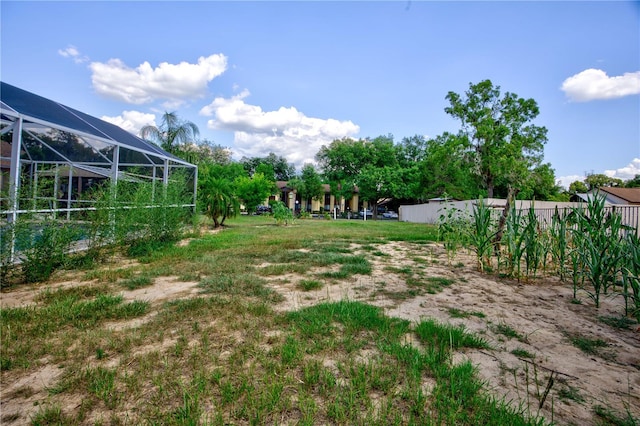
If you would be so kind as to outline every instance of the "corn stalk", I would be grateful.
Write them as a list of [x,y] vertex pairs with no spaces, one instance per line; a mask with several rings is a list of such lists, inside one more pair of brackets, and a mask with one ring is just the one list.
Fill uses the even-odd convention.
[[623,288],[622,292],[625,302],[625,315],[631,315],[635,317],[638,322],[640,322],[640,240],[637,235],[637,230],[636,233],[628,232],[624,241],[625,243],[625,250],[626,254],[623,269]]
[[491,266],[491,256],[492,242],[495,236],[492,225],[491,209],[480,199],[477,205],[473,207],[472,218],[472,222],[469,234],[469,241],[476,255],[479,270],[484,272],[485,266]]
[[569,240],[570,236],[568,230],[567,223],[567,219],[565,214],[560,215],[557,207],[556,207],[552,220],[550,231],[552,244],[551,247],[551,253],[553,261],[556,263],[559,276],[561,281],[565,281],[569,244]]
[[624,228],[620,215],[615,213],[607,213],[605,207],[605,197],[597,196],[587,202],[587,209],[578,208],[573,210],[573,220],[577,226],[572,229],[580,262],[584,268],[583,272],[591,284],[591,289],[585,290],[598,309],[600,303],[600,295],[608,293],[610,288],[615,286],[617,278],[621,272],[622,250],[622,232]]

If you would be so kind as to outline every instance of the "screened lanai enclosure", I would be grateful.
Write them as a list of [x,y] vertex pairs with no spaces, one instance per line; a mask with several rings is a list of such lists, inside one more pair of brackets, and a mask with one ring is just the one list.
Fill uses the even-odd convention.
[[154,202],[166,196],[167,188],[178,181],[180,196],[173,199],[173,207],[192,210],[196,205],[197,167],[130,133],[117,126],[69,107],[5,83],[0,82],[0,134],[1,138],[0,165],[0,226],[4,227],[26,217],[32,220],[51,220],[82,221],[97,208],[99,190],[110,188],[112,198],[111,209],[130,209],[131,195],[140,186],[145,186],[148,197],[144,202],[151,208],[158,207]]

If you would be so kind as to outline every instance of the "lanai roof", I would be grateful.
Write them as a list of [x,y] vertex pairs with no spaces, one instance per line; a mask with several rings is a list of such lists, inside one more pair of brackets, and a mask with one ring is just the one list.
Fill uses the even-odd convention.
[[176,163],[192,166],[191,164],[165,151],[158,146],[134,135],[117,126],[69,107],[3,82],[0,82],[0,109],[3,121],[9,117],[20,116],[27,121],[56,128],[62,130],[89,136],[111,145],[117,145],[164,160],[166,159]]

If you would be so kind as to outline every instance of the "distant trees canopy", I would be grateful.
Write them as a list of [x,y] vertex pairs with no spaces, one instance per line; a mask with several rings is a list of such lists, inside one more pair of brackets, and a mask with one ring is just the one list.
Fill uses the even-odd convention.
[[625,182],[625,187],[630,188],[636,188],[640,187],[640,174],[636,174],[633,178]]
[[637,175],[632,179],[626,182],[618,178],[614,178],[603,174],[590,174],[582,181],[575,181],[570,184],[569,191],[575,193],[585,193],[591,190],[603,187],[634,187],[634,185],[640,186],[640,175]]
[[[264,173],[266,178],[277,181],[288,181],[296,176],[295,165],[287,162],[286,158],[277,155],[273,153],[269,153],[266,157],[243,157],[240,162],[250,176],[256,173]],[[264,169],[265,166],[271,166],[271,169]],[[272,172],[273,176],[270,175]],[[268,170],[269,172],[265,173]]]
[[232,161],[231,156],[231,150],[228,148],[204,139],[196,143],[192,142],[182,143],[175,146],[174,153],[177,156],[193,164],[199,165],[204,163],[219,164],[221,165],[228,164]]
[[584,180],[584,182],[590,190],[595,189],[601,187],[619,187],[624,186],[623,180],[616,178],[610,177],[606,175],[602,174],[589,174]]
[[569,187],[569,191],[573,193],[584,193],[588,192],[589,189],[585,182],[581,181],[575,181],[571,183]]
[[[559,200],[567,197],[555,183],[554,171],[550,164],[543,162],[543,147],[547,140],[547,129],[532,123],[539,113],[537,103],[532,99],[525,99],[508,92],[504,93],[488,79],[469,86],[463,95],[449,91],[445,98],[450,103],[444,111],[459,121],[461,126],[457,133],[446,133],[430,138],[420,135],[409,136],[396,143],[392,134],[360,139],[343,138],[334,140],[328,145],[322,146],[316,155],[317,167],[306,163],[298,176],[294,165],[281,156],[271,153],[265,157],[244,157],[239,161],[232,160],[229,149],[208,141],[196,142],[197,128],[193,123],[181,120],[173,113],[165,113],[160,128],[149,126],[142,131],[143,137],[152,137],[166,149],[199,166],[199,196],[203,210],[213,219],[215,226],[221,226],[226,218],[238,210],[241,201],[250,213],[276,191],[275,181],[285,181],[307,200],[321,199],[323,193],[322,184],[329,182],[333,196],[350,199],[356,187],[361,199],[368,201],[375,215],[377,203],[389,198],[419,201],[439,197],[463,199],[483,197],[532,198],[540,200]],[[593,175],[582,184],[586,187],[623,184],[618,180],[603,180],[601,175]],[[628,184],[640,186],[640,175]],[[574,182],[572,189],[584,189]]]

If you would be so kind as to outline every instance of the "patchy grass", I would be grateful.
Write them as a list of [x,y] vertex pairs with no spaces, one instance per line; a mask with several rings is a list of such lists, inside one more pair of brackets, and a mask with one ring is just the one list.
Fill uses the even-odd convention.
[[573,345],[579,349],[583,352],[590,355],[601,355],[601,349],[609,346],[604,340],[600,339],[594,339],[583,336],[578,335],[574,335],[569,337],[569,339]]
[[491,327],[493,331],[497,334],[503,335],[508,338],[514,338],[520,340],[524,337],[513,328],[504,322],[499,322],[501,323],[495,324]]
[[632,326],[637,325],[637,322],[631,318],[624,316],[599,316],[598,319],[601,322],[615,328],[622,329],[630,329]]
[[535,354],[531,353],[528,351],[522,348],[516,348],[511,351],[512,354],[520,358],[536,359],[535,358]]
[[317,280],[302,280],[298,283],[297,287],[304,291],[310,291],[319,289],[323,287],[323,283]]
[[[391,240],[425,244],[437,238],[434,227],[388,221],[303,221],[288,227],[274,228],[271,218],[243,217],[228,222],[229,226],[218,234],[198,237],[185,246],[164,246],[137,254],[145,265],[90,275],[101,283],[93,287],[42,292],[34,306],[0,310],[0,333],[3,370],[31,374],[45,362],[55,366],[61,375],[50,383],[41,404],[18,414],[18,421],[45,424],[121,423],[178,425],[191,424],[486,424],[539,425],[543,420],[529,417],[488,395],[471,362],[452,363],[453,350],[489,347],[485,340],[461,328],[423,318],[418,324],[384,315],[382,309],[360,302],[346,301],[326,303],[284,314],[272,309],[283,297],[269,288],[267,279],[281,274],[337,270],[335,279],[349,279],[357,274],[370,275],[372,250],[352,251],[353,244],[377,245]],[[198,277],[200,296],[151,305],[142,300],[127,302],[119,295],[123,284],[137,277],[179,276]],[[450,285],[452,280],[413,274],[418,283],[410,290],[421,292]],[[305,291],[321,287],[322,280],[306,279],[297,284]],[[420,340],[416,346],[406,344],[408,334]],[[145,316],[145,321],[127,328],[130,321]],[[116,329],[104,326],[108,322],[126,326]],[[3,422],[15,414],[3,412]]]
[[449,315],[453,318],[468,318],[472,316],[474,316],[478,318],[485,318],[486,316],[484,313],[475,311],[466,311],[455,308],[449,308],[448,311]]

